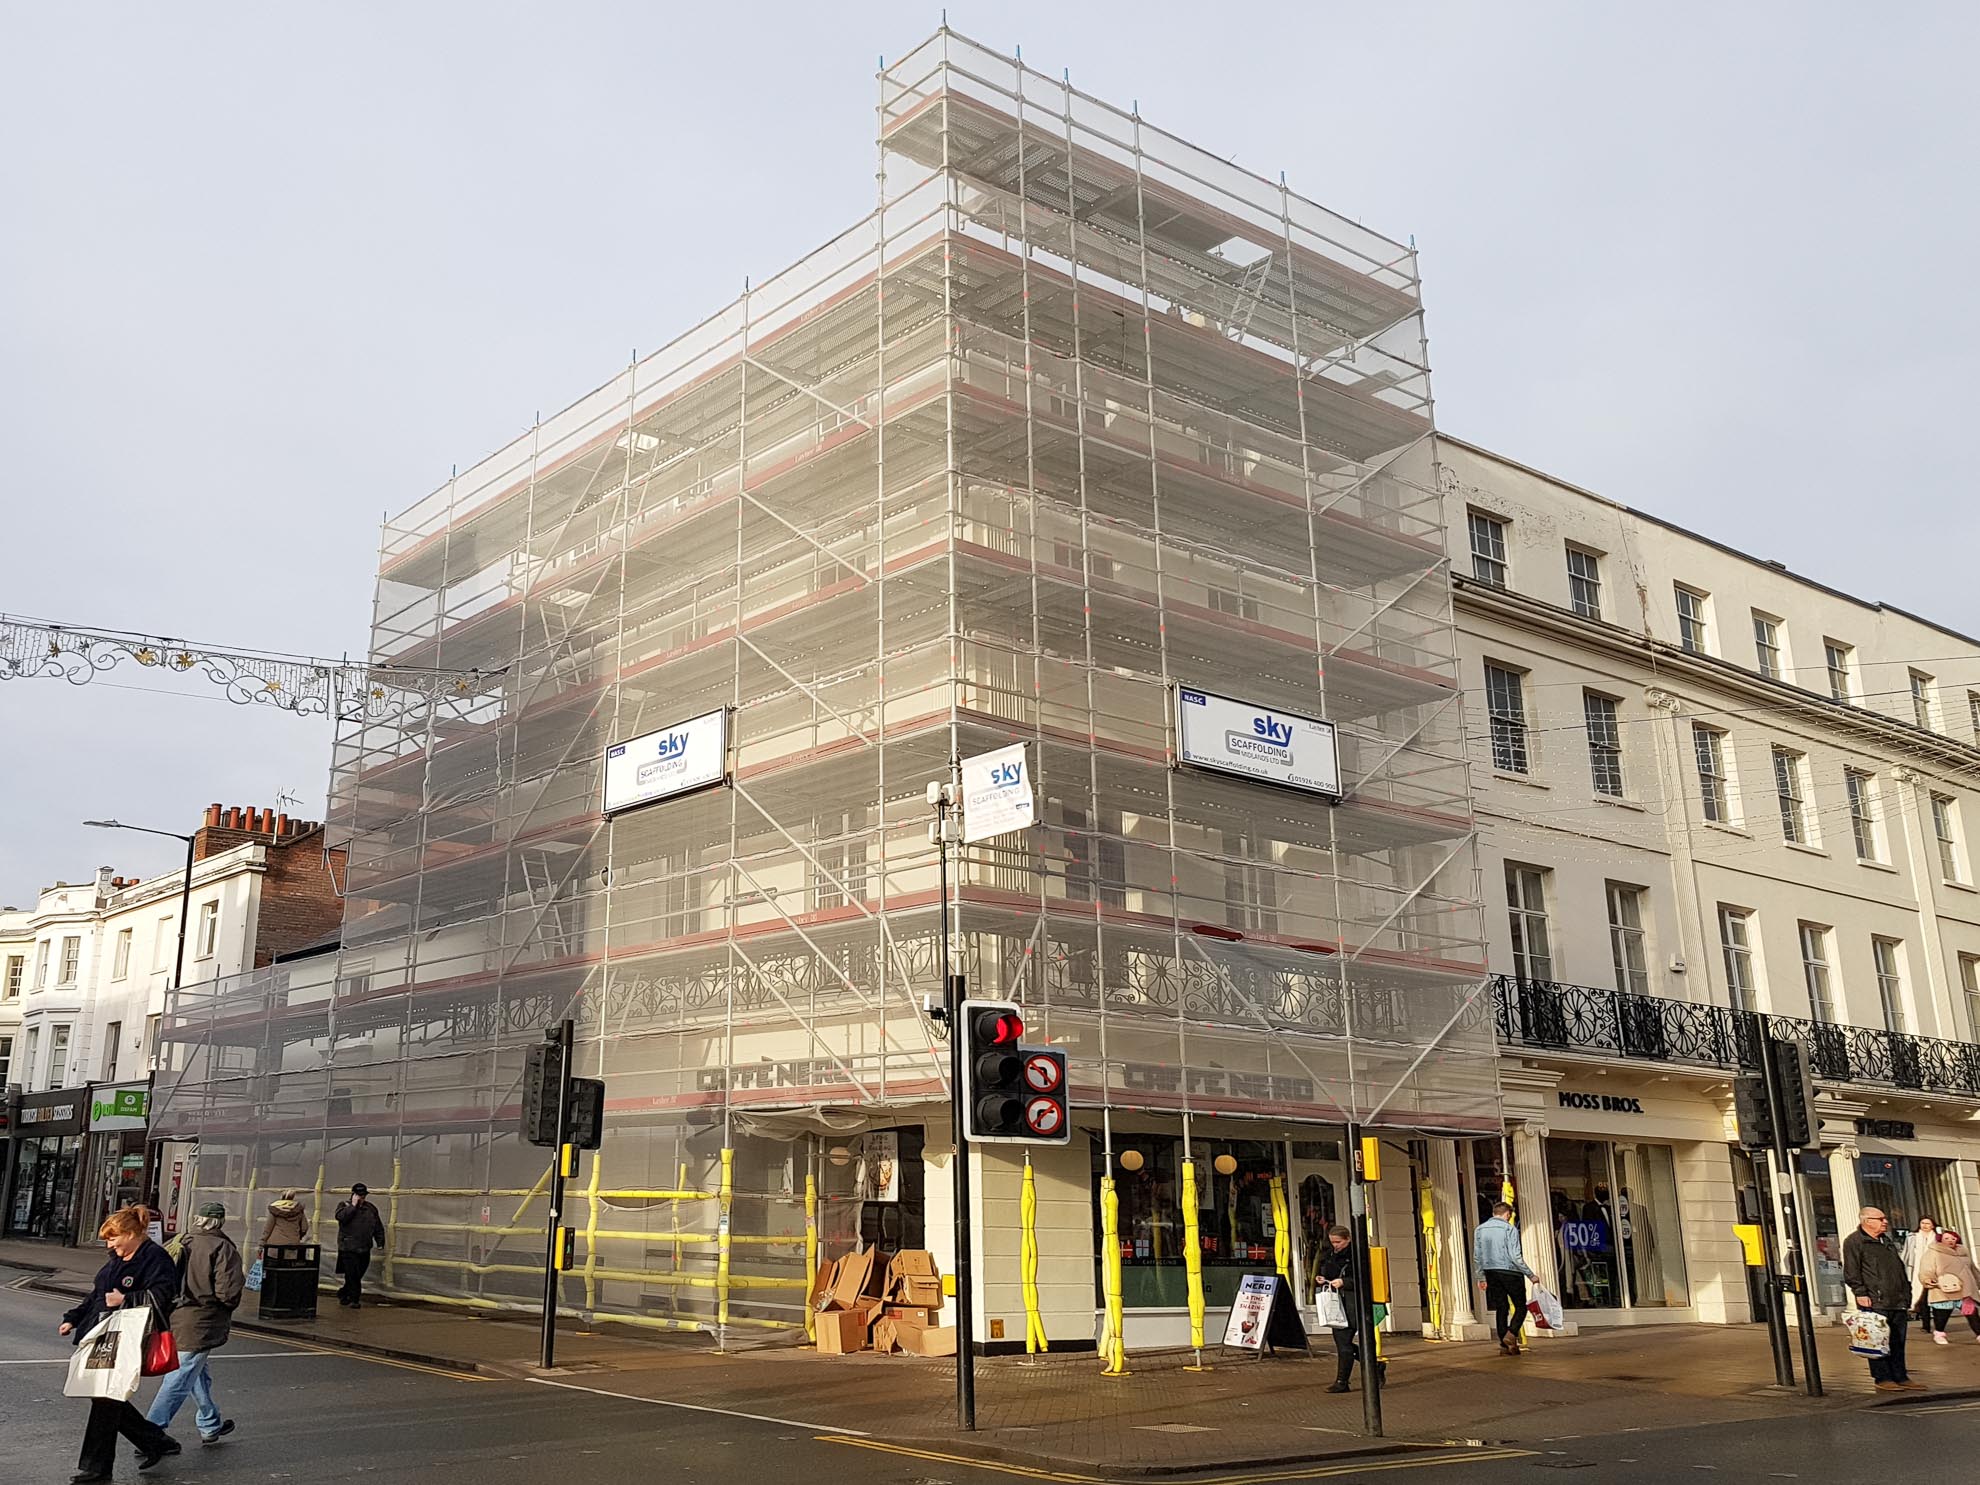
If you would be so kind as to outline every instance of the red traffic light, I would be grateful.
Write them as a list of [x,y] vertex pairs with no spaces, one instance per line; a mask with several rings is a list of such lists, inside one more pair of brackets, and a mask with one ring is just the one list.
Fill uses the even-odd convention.
[[983,1011],[977,1013],[972,1027],[973,1039],[978,1046],[1014,1049],[1024,1036],[1024,1026],[1021,1017],[1010,1011]]

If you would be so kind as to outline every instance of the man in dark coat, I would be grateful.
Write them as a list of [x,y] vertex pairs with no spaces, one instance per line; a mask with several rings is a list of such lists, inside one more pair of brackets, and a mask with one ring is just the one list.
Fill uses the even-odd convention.
[[368,1201],[368,1188],[362,1183],[353,1184],[351,1198],[337,1206],[334,1216],[339,1228],[337,1270],[345,1279],[339,1294],[339,1304],[353,1308],[361,1308],[361,1283],[370,1263],[373,1248],[383,1248],[385,1241],[384,1223],[376,1207]]
[[1924,1385],[1910,1380],[1905,1361],[1906,1332],[1910,1316],[1912,1285],[1899,1248],[1889,1239],[1887,1215],[1875,1207],[1864,1207],[1860,1214],[1858,1227],[1843,1241],[1843,1284],[1854,1294],[1857,1307],[1882,1314],[1889,1327],[1889,1353],[1884,1357],[1869,1357],[1869,1368],[1877,1390],[1924,1390]]
[[171,1313],[171,1326],[180,1357],[179,1369],[165,1379],[147,1416],[156,1426],[168,1427],[190,1392],[198,1401],[196,1425],[203,1443],[214,1444],[235,1430],[234,1420],[223,1418],[213,1397],[208,1366],[209,1353],[228,1342],[232,1315],[245,1293],[245,1271],[238,1247],[224,1231],[225,1207],[217,1202],[199,1206],[180,1256],[177,1302]]

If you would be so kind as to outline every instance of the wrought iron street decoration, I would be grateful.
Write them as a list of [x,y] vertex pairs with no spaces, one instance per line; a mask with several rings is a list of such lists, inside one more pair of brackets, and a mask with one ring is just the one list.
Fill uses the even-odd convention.
[[423,669],[248,650],[131,632],[92,629],[0,614],[0,680],[55,677],[80,686],[124,663],[180,674],[194,674],[220,687],[227,699],[242,705],[268,705],[299,714],[357,720],[393,715],[409,704],[427,704],[475,694],[499,671]]

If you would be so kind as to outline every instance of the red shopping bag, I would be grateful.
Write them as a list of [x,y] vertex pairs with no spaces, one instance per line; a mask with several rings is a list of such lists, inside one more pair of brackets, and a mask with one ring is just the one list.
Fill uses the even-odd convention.
[[154,1328],[146,1337],[143,1344],[140,1375],[144,1377],[162,1376],[175,1372],[180,1364],[180,1357],[174,1336],[169,1326],[154,1320]]

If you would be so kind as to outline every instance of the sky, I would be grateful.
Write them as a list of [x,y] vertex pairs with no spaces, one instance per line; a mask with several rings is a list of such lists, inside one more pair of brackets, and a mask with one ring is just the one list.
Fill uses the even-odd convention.
[[[941,23],[938,5],[397,4],[80,6],[0,2],[0,612],[306,655],[364,651],[380,523],[527,427],[863,216],[873,203],[875,72]],[[1980,634],[1980,510],[1960,454],[1980,391],[1980,196],[1972,189],[1980,136],[1967,69],[1980,41],[1980,7],[1956,4],[1351,4],[952,3],[949,24],[1258,172],[1420,249],[1441,428],[1855,594]],[[230,704],[211,685],[124,668],[82,687],[22,679],[0,686],[0,903],[24,904],[47,882],[172,868],[173,842],[83,828],[90,816],[190,831],[209,801],[323,814],[332,736],[325,721]]]

